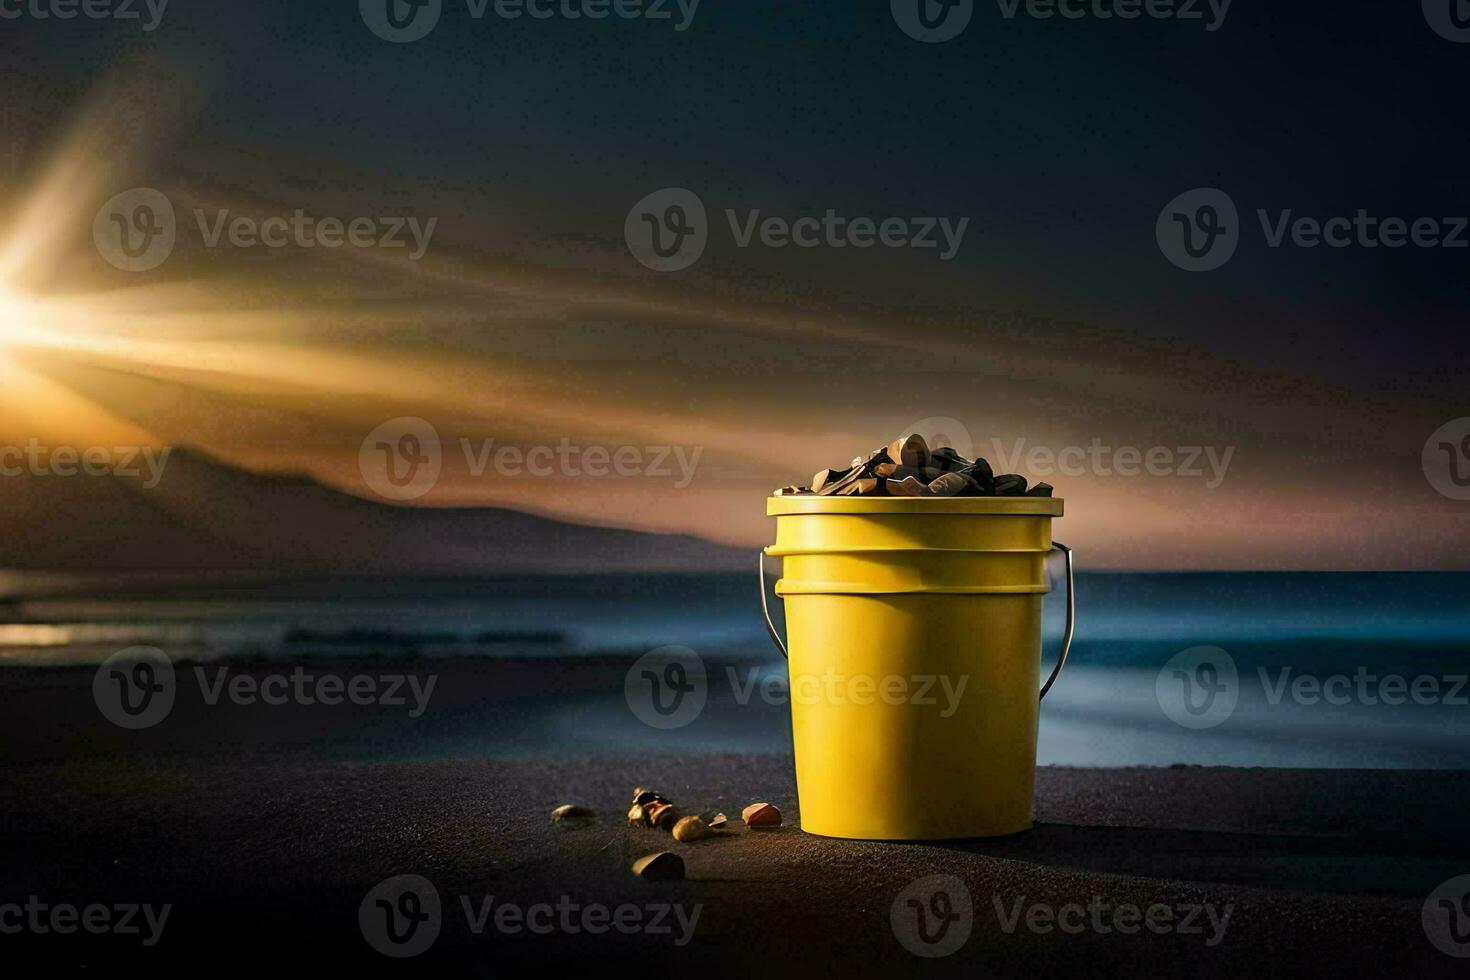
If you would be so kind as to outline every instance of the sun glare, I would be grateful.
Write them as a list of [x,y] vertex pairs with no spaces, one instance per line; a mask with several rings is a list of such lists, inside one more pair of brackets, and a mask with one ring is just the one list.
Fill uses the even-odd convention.
[[14,350],[26,347],[54,346],[57,336],[45,323],[38,307],[32,302],[0,287],[0,355],[8,356]]
[[22,342],[28,321],[28,312],[26,304],[6,291],[0,290],[0,352],[5,352]]

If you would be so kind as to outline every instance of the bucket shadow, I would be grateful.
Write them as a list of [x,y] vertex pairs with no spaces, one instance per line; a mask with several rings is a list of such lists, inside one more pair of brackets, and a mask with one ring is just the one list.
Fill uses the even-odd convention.
[[1031,831],[1005,838],[945,843],[934,846],[949,850],[1058,868],[1134,877],[1330,893],[1422,896],[1437,884],[1470,868],[1470,844],[1461,841],[1407,840],[1403,837],[1322,837],[1138,827],[1108,827],[1065,824],[1039,824]]

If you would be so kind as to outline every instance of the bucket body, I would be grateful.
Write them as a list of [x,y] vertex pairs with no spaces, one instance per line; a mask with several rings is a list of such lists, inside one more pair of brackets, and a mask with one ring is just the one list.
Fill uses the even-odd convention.
[[800,496],[770,498],[767,513],[777,518],[776,544],[765,553],[783,558],[783,574],[775,589],[786,609],[794,750],[802,829],[815,834],[843,838],[913,840],[1000,836],[1028,829],[1032,823],[1040,670],[1041,608],[1048,586],[1044,562],[1052,548],[1051,521],[1063,513],[1063,500],[1047,498],[843,498]]

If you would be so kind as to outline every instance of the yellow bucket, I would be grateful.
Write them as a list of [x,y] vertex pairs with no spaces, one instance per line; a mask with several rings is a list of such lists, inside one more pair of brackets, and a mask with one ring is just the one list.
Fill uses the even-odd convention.
[[[772,639],[788,658],[796,775],[802,828],[817,835],[855,839],[923,840],[1000,836],[1031,828],[1039,702],[1064,666],[1075,626],[1071,550],[1051,540],[1051,520],[1063,514],[1063,500],[1047,498],[880,498],[793,496],[769,498],[767,513],[777,518],[776,544],[761,555],[761,598]],[[1042,601],[1049,588],[1044,563],[1054,549],[1066,559],[1067,619],[1061,655],[1039,695]],[[783,643],[768,613],[764,556],[782,557],[783,574],[774,591],[785,600],[788,643]]]

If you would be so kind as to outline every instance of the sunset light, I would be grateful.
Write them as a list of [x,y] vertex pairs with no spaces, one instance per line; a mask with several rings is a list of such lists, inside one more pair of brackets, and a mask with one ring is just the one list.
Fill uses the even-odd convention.
[[0,292],[0,353],[24,342],[30,329],[28,304],[8,292]]
[[[490,215],[516,206],[515,196],[486,185],[467,204],[428,193],[410,210],[399,206],[414,188],[394,177],[378,198],[355,205],[366,229],[393,229],[414,248],[309,239],[328,224],[316,211],[355,213],[330,193],[313,210],[290,184],[256,186],[213,168],[208,152],[182,168],[211,176],[181,180],[156,170],[182,123],[160,117],[170,99],[118,67],[94,96],[64,116],[63,137],[20,180],[0,231],[0,399],[10,417],[37,416],[45,427],[191,449],[245,473],[300,473],[340,493],[382,502],[361,469],[360,446],[385,421],[417,417],[436,427],[443,458],[437,478],[403,507],[507,507],[580,523],[699,535],[746,548],[764,539],[765,515],[737,503],[754,487],[790,483],[792,459],[847,460],[876,433],[932,421],[1013,470],[1050,459],[1054,485],[1089,492],[1091,507],[1072,519],[1068,536],[1098,567],[1291,568],[1322,562],[1372,568],[1386,557],[1349,536],[1323,536],[1325,525],[1382,528],[1399,558],[1421,568],[1458,562],[1455,546],[1425,515],[1448,507],[1438,495],[1416,495],[1406,507],[1346,491],[1351,486],[1415,481],[1385,462],[1440,424],[1407,405],[1379,413],[1367,391],[1222,356],[1205,336],[1172,346],[1116,315],[1089,321],[1012,315],[1004,281],[970,290],[966,276],[946,276],[940,294],[885,306],[860,298],[868,284],[925,273],[908,258],[878,259],[865,250],[834,250],[852,265],[850,299],[816,303],[805,286],[779,284],[791,254],[726,256],[772,289],[749,292],[708,280],[700,269],[652,277],[604,243],[607,269],[580,269],[581,256],[499,257],[516,242],[497,239]],[[498,453],[567,445],[594,453],[698,454],[698,479],[651,475],[557,480],[486,464]],[[171,247],[143,272],[121,268],[103,245],[117,231],[149,241],[171,210]],[[1350,446],[1335,466],[1299,464],[1290,445],[1326,430]],[[1128,458],[1162,454],[1177,464],[1168,479],[1152,479]],[[1261,502],[1312,502],[1304,517],[1276,521]],[[632,196],[592,229],[619,235]],[[1255,538],[1238,533],[1242,519],[1269,523],[1273,533]],[[283,250],[264,245],[310,210]]]

